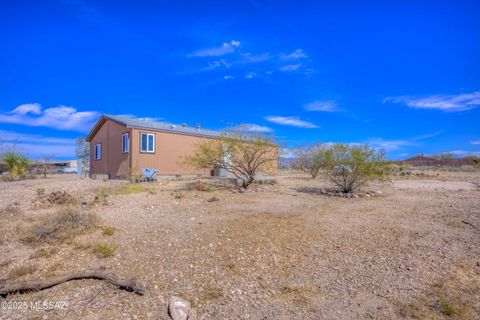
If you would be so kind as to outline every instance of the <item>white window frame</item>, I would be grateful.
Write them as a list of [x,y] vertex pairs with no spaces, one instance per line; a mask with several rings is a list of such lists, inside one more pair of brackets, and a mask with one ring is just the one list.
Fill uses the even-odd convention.
[[[101,160],[102,151],[101,144],[102,143],[99,143],[94,145],[94,160]],[[97,151],[98,149],[98,153]]]
[[[122,134],[122,153],[129,153],[129,133],[127,132]],[[126,140],[125,138],[126,136]]]
[[[140,152],[143,153],[155,153],[155,134],[151,133],[142,132],[141,134],[140,132]],[[147,150],[143,149],[142,140],[144,135],[147,136],[147,146],[146,144]],[[152,146],[153,148],[152,150],[148,150],[149,143],[149,136],[152,136],[153,138],[153,142]]]

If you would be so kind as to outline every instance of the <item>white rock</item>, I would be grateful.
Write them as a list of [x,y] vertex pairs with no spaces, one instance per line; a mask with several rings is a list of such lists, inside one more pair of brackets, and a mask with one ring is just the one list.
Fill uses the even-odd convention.
[[174,320],[186,320],[189,318],[190,310],[191,307],[190,302],[178,297],[171,297],[169,304],[169,313],[170,317]]

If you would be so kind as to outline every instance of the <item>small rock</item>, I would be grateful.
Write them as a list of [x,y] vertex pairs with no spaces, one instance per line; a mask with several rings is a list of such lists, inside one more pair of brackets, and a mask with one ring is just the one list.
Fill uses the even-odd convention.
[[214,197],[207,199],[207,202],[213,202],[221,200],[220,199],[214,196]]
[[187,320],[189,317],[190,309],[191,307],[190,302],[178,297],[173,297],[170,299],[169,306],[169,313],[170,317],[174,320]]

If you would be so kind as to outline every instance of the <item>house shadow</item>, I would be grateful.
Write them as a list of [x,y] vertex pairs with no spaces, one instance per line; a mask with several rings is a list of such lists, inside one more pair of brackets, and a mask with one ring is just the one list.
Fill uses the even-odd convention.
[[321,195],[331,193],[338,193],[339,191],[338,189],[332,188],[327,188],[309,187],[296,187],[291,189],[295,190],[297,192],[310,194],[314,194]]

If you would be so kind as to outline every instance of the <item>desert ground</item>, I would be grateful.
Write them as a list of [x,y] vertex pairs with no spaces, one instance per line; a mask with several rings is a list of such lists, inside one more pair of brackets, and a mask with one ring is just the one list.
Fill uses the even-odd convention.
[[[174,295],[188,300],[192,306],[191,319],[480,319],[480,172],[433,171],[411,176],[394,176],[389,183],[370,185],[366,190],[381,191],[377,196],[350,198],[328,196],[316,191],[327,186],[326,181],[290,171],[279,171],[276,184],[257,184],[249,192],[241,193],[208,179],[166,180],[132,186],[124,181],[79,180],[75,176],[63,175],[13,182],[0,182],[0,286],[27,281],[56,278],[75,271],[95,270],[102,266],[120,278],[135,278],[137,284],[146,290],[143,296],[122,290],[105,281],[91,279],[70,281],[44,290],[13,294],[0,299],[4,307],[0,312],[0,319],[169,319],[167,308],[169,299]],[[65,202],[78,212],[99,216],[95,226],[63,237],[61,241],[48,239],[28,241],[28,235],[43,217],[61,210],[65,203],[48,200],[51,193],[59,191],[72,195]],[[13,311],[13,302],[44,302],[63,302],[63,308],[25,308]]]

